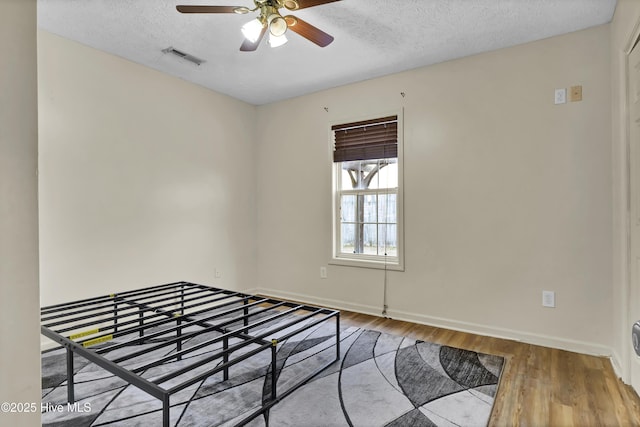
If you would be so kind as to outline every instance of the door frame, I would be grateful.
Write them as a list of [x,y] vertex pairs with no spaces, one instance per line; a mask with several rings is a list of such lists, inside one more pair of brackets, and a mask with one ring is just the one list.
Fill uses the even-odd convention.
[[620,376],[625,383],[631,384],[631,365],[634,352],[631,341],[631,326],[634,320],[630,319],[631,307],[631,268],[634,268],[631,256],[631,221],[637,221],[639,218],[632,218],[631,202],[631,147],[630,128],[631,124],[629,99],[630,77],[628,69],[629,63],[629,57],[635,46],[640,49],[640,18],[639,16],[630,34],[622,52],[624,56],[623,72],[624,76],[622,84],[624,88],[622,101],[623,109],[622,113],[624,130],[621,134],[623,138],[624,159],[621,163],[624,177],[621,181],[624,187],[623,191],[622,210],[624,217],[624,248],[621,252],[621,264],[625,265],[622,277],[623,291],[621,292],[626,302],[621,305],[623,311],[621,315],[623,323],[621,366]]

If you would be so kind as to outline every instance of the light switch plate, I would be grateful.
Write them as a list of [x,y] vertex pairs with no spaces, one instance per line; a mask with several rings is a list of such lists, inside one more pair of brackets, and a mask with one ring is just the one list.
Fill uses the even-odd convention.
[[556,105],[561,104],[565,104],[566,102],[566,91],[565,87],[560,89],[555,89],[555,93],[554,102]]
[[551,291],[543,291],[542,294],[542,305],[545,307],[555,308],[555,292]]

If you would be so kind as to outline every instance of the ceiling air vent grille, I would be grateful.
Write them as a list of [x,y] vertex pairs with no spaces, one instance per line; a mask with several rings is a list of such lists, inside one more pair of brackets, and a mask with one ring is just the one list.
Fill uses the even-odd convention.
[[204,60],[184,52],[176,49],[172,47],[168,47],[168,48],[162,50],[163,53],[168,54],[172,54],[190,62],[191,62],[198,66],[207,61]]

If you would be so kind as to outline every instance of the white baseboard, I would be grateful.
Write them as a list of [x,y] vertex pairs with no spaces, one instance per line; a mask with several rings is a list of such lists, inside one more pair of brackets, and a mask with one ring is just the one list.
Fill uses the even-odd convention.
[[271,297],[303,302],[308,304],[319,305],[330,308],[345,310],[376,316],[381,316],[381,308],[379,307],[350,303],[338,300],[316,297],[304,294],[263,288],[255,288],[242,291],[251,294],[258,294]]
[[627,377],[624,373],[624,369],[622,368],[622,364],[621,359],[615,350],[614,348],[610,357],[610,361],[616,376],[626,383],[625,378]]
[[601,356],[610,357],[612,352],[611,348],[600,344],[563,338],[542,334],[537,334],[505,328],[493,327],[469,322],[465,322],[449,319],[406,312],[395,310],[389,310],[389,317],[395,319],[464,332],[504,339],[513,340],[530,344],[553,348],[597,356]]
[[[453,330],[532,344],[591,355],[609,357],[614,365],[612,348],[600,344],[520,331],[511,329],[494,327],[473,323],[390,309],[387,312],[387,316],[393,319]],[[377,316],[381,316],[381,308],[379,307],[351,303],[343,301],[285,291],[263,288],[254,288],[244,292],[255,294],[260,294],[277,298],[287,299],[339,309]],[[620,372],[618,358],[616,358],[614,369],[617,369],[616,373]]]

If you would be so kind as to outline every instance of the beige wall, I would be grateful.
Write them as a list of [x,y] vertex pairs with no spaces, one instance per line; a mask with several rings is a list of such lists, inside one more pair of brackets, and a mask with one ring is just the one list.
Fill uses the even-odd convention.
[[[174,280],[189,280],[241,289],[252,287],[270,294],[380,314],[384,276],[382,271],[329,265],[327,279],[319,279],[319,267],[328,265],[331,241],[329,122],[404,108],[405,168],[406,272],[388,272],[389,315],[399,318],[593,353],[610,354],[614,344],[620,292],[611,286],[616,258],[612,259],[614,183],[611,146],[610,33],[609,25],[355,84],[257,108],[44,32],[39,33],[41,262],[42,304]],[[553,89],[579,84],[584,88],[583,102],[553,106]],[[557,309],[541,307],[541,290],[557,291]]]
[[0,4],[0,49],[3,53],[0,58],[0,402],[26,402],[36,404],[37,412],[9,414],[0,411],[0,426],[40,426],[40,394],[38,270],[37,146],[37,93],[36,44],[36,0],[2,0]]
[[619,0],[611,27],[612,103],[612,134],[613,202],[613,304],[614,310],[613,359],[616,369],[625,381],[629,381],[630,356],[633,351],[630,344],[631,319],[628,319],[628,300],[627,247],[628,161],[627,151],[628,143],[627,139],[626,68],[626,57],[631,48],[632,39],[637,36],[639,31],[636,26],[640,21],[640,2],[633,0]]
[[255,189],[253,127],[256,112],[253,106],[40,30],[38,37],[40,134],[40,201],[41,303],[45,305],[144,286],[184,280],[235,289],[249,287],[254,281]]
[[[406,272],[388,272],[389,316],[587,352],[610,354],[612,342],[612,199],[609,26],[604,26],[334,89],[258,108],[258,286],[263,292],[380,314],[384,279],[384,271],[329,265],[327,280],[319,279],[319,267],[329,263],[331,240],[331,200],[328,122],[335,120],[382,113],[404,107]],[[585,101],[554,106],[554,89],[581,84]],[[557,309],[541,307],[541,290],[556,291]]]

